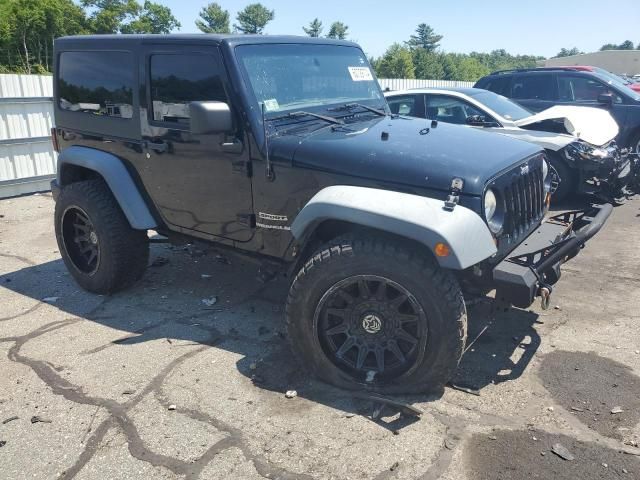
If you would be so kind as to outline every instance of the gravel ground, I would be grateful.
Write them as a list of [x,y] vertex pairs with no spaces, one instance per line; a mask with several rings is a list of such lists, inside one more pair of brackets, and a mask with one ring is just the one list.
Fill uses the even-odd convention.
[[[510,309],[489,322],[489,305],[482,303],[470,307],[470,338],[489,325],[464,358],[454,382],[478,390],[479,395],[448,388],[440,395],[402,398],[425,412],[420,418],[409,417],[390,407],[373,420],[374,403],[310,380],[291,357],[284,331],[283,313],[286,279],[260,283],[258,266],[235,257],[222,257],[213,249],[152,246],[153,265],[133,289],[107,298],[82,292],[65,271],[52,234],[53,200],[45,194],[0,201],[0,476],[7,479],[231,478],[438,479],[640,479],[640,244],[640,199],[616,209],[607,226],[576,259],[567,264],[548,311]],[[574,457],[567,461],[551,451],[559,443]],[[295,388],[299,396],[288,400],[284,393]],[[206,307],[201,300],[216,297],[216,304]]]

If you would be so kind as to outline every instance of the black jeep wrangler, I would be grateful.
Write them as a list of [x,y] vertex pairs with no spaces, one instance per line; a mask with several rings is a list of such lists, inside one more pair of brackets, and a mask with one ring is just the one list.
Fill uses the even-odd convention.
[[290,37],[191,35],[151,36],[122,35],[61,38],[56,41],[54,141],[59,151],[57,179],[53,183],[56,236],[64,262],[78,283],[90,292],[111,293],[130,285],[142,276],[148,263],[150,229],[177,243],[198,239],[281,263],[293,277],[285,311],[293,350],[313,373],[334,385],[391,393],[428,391],[441,387],[451,377],[464,351],[466,336],[465,298],[497,290],[496,298],[526,308],[540,295],[545,304],[560,273],[560,265],[577,254],[608,218],[612,205],[598,206],[545,220],[552,180],[543,152],[532,144],[472,129],[391,114],[364,53],[357,45],[343,41]]

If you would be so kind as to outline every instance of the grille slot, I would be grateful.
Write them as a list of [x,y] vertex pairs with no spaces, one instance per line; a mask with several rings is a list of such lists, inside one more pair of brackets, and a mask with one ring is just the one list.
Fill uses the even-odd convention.
[[526,232],[543,217],[545,209],[544,200],[544,190],[542,172],[538,169],[531,169],[530,171],[513,179],[511,183],[504,186],[502,191],[506,210],[506,215],[503,235],[510,240],[517,238]]

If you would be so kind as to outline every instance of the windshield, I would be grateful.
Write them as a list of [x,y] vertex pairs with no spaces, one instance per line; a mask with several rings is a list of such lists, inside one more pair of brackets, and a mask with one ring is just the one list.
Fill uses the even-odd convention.
[[531,116],[533,113],[508,99],[507,98],[489,91],[485,91],[474,95],[473,98],[495,112],[506,120],[515,121]]
[[258,104],[264,104],[266,113],[285,112],[315,107],[357,102],[373,106],[384,105],[383,95],[372,73],[367,60],[362,51],[355,47],[332,45],[290,44],[262,44],[260,45],[243,45],[236,48],[237,57]]

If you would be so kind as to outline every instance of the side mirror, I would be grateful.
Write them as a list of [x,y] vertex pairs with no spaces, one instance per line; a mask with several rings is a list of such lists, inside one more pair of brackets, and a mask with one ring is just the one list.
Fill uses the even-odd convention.
[[231,112],[228,104],[223,102],[213,101],[194,101],[189,104],[190,120],[190,130],[192,134],[225,133],[230,133],[233,129]]
[[613,105],[613,94],[611,93],[603,93],[598,95],[597,100],[598,103],[603,104],[609,106]]

